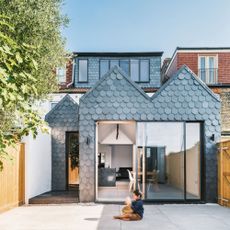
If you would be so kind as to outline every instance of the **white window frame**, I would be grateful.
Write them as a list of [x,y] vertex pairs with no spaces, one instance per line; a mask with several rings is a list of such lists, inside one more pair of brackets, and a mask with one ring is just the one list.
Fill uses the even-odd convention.
[[[205,82],[207,84],[217,84],[218,82],[218,55],[198,55],[198,75],[201,80],[200,69],[201,71],[201,58],[205,58]],[[209,58],[212,58],[210,57],[214,58],[214,70],[217,70],[217,72],[214,72],[214,76],[215,74],[216,76],[215,82],[211,82],[210,80],[209,71],[206,71],[206,70],[210,69],[209,64]]]
[[[66,65],[61,67],[56,67],[56,76],[58,80],[59,83],[66,83]],[[59,71],[62,70],[64,71],[64,75],[59,75]]]

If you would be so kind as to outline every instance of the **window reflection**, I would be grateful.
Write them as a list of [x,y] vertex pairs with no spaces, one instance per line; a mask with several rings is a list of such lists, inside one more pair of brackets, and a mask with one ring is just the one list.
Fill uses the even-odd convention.
[[186,195],[187,199],[200,199],[200,124],[198,123],[186,123]]
[[145,191],[145,198],[150,199],[184,199],[184,130],[183,123],[179,122],[139,122],[138,125],[138,146],[142,146],[145,152],[145,164],[146,176],[144,179],[145,185],[143,190]]

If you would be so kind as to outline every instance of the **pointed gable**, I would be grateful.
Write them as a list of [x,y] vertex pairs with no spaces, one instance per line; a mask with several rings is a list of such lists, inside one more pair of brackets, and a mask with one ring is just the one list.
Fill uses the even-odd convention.
[[56,106],[48,113],[47,113],[45,117],[45,121],[48,122],[51,127],[55,126],[57,124],[71,123],[76,124],[74,123],[78,124],[78,104],[67,94],[62,100],[58,102]]
[[220,100],[217,95],[210,90],[205,83],[200,80],[187,66],[183,66],[172,78],[161,87],[159,91],[155,94],[151,98],[155,108],[157,109],[158,113],[162,114],[162,119],[168,118],[171,120],[205,120],[208,116],[208,114],[212,114],[212,109],[215,109],[217,114],[220,107]]
[[[95,96],[98,96],[97,90],[99,92],[106,91],[110,90],[110,92],[117,89],[117,92],[121,91],[125,89],[125,86],[132,89],[133,90],[138,92],[138,94],[148,100],[150,99],[146,93],[134,82],[130,79],[130,78],[120,67],[116,66],[114,66],[111,70],[100,79],[84,96],[82,96],[80,100],[82,101],[86,100],[87,97],[92,94]],[[109,94],[108,96],[110,96],[110,93]]]
[[80,116],[85,116],[87,117],[92,116],[93,120],[103,119],[122,120],[141,119],[141,116],[146,118],[146,114],[142,113],[143,109],[147,107],[147,105],[152,103],[149,96],[122,71],[119,67],[115,66],[87,93],[80,99]]

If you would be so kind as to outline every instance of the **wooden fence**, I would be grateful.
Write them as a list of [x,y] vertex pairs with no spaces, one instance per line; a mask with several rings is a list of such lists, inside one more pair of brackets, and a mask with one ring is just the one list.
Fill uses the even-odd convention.
[[219,201],[217,202],[221,205],[230,207],[230,140],[226,140],[219,143],[218,165],[218,195]]
[[13,160],[4,160],[4,168],[2,172],[0,170],[0,212],[10,209],[10,208],[18,206],[24,204],[25,200],[25,147],[23,143],[19,144],[14,148],[12,148],[12,147],[7,150],[8,154],[12,157]]

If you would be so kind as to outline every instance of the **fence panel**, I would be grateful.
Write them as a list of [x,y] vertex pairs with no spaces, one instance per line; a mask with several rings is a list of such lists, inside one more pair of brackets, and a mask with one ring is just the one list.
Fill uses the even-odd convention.
[[219,204],[221,205],[230,207],[230,140],[229,140],[219,143],[218,166],[218,196]]
[[7,149],[8,154],[14,159],[12,161],[6,160],[2,161],[4,162],[4,168],[2,172],[0,172],[0,212],[10,209],[10,208],[18,206],[24,204],[25,200],[25,147],[23,143],[20,144],[19,144],[14,148],[11,147]]

